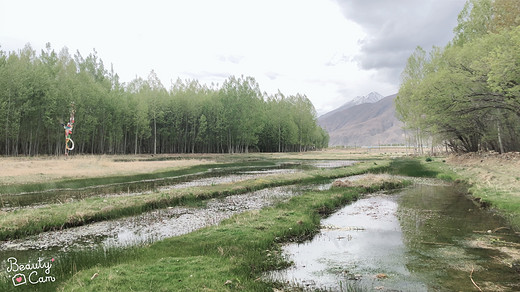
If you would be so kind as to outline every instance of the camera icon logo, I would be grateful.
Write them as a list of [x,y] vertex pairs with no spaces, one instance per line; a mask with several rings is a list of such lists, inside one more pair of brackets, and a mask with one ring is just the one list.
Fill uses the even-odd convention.
[[27,283],[26,276],[23,274],[15,274],[12,279],[14,287],[15,286],[19,286]]

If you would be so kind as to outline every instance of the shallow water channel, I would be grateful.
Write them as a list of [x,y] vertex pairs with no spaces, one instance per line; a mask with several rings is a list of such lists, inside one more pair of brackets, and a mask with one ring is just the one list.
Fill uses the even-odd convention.
[[373,194],[346,206],[322,221],[322,230],[312,240],[299,244],[290,244],[283,247],[286,257],[295,264],[289,269],[270,273],[268,278],[307,290],[356,291],[478,291],[472,280],[484,291],[520,291],[520,274],[512,268],[512,262],[520,256],[520,237],[509,229],[505,221],[490,211],[479,208],[462,192],[457,190],[454,186],[424,185],[419,184],[395,194]]
[[196,207],[179,206],[156,210],[139,215],[112,220],[104,221],[57,231],[50,231],[20,239],[0,242],[0,255],[4,253],[31,253],[31,251],[66,252],[72,249],[89,249],[98,247],[106,248],[134,246],[149,243],[169,237],[185,234],[206,226],[217,224],[224,219],[228,218],[237,213],[260,209],[291,197],[300,193],[300,188],[285,186],[265,189],[253,192],[208,200],[204,206]]
[[[5,277],[10,266],[8,259],[13,257],[20,263],[31,262],[37,264],[39,259],[67,262],[69,266],[60,268],[63,274],[75,269],[78,252],[83,260],[89,261],[94,265],[98,262],[106,260],[106,251],[117,254],[121,248],[141,245],[151,243],[169,237],[185,234],[206,226],[217,224],[221,221],[235,214],[246,211],[257,210],[284,200],[296,195],[309,188],[329,188],[331,183],[323,185],[293,186],[274,187],[248,193],[212,199],[202,202],[197,206],[179,206],[151,211],[140,215],[99,222],[57,231],[44,232],[36,235],[14,240],[0,241],[0,275]],[[221,184],[274,175],[297,172],[307,167],[326,168],[340,167],[352,164],[353,161],[341,161],[337,163],[329,162],[325,165],[312,166],[295,164],[270,167],[253,168],[249,167],[236,169],[225,174],[214,170],[202,177],[198,174],[185,178],[180,183],[172,178],[170,184],[163,183],[154,191],[167,191],[168,189]],[[38,195],[34,201],[27,200],[24,206],[6,208],[2,211],[13,212],[21,208],[36,208],[45,202]],[[151,191],[109,194],[94,194],[98,196],[137,196]],[[17,286],[10,283],[10,277],[4,283],[0,283],[0,292],[5,288],[13,289]],[[66,193],[66,199],[75,197],[76,193]],[[38,286],[42,289],[52,289],[52,286]],[[23,194],[27,197],[36,194]]]
[[45,190],[25,192],[13,194],[0,194],[0,211],[9,212],[28,207],[33,208],[37,208],[48,204],[69,202],[84,199],[90,197],[129,196],[134,196],[157,191],[166,191],[170,189],[212,185],[237,182],[238,181],[262,177],[262,176],[296,172],[302,171],[308,169],[331,168],[336,168],[348,166],[357,162],[350,160],[334,160],[322,161],[318,160],[310,161],[291,161],[268,166],[264,165],[252,166],[239,166],[231,167],[224,165],[221,167],[211,168],[206,171],[180,175],[168,175],[164,177],[123,182],[115,182],[99,185],[71,188],[61,188]]

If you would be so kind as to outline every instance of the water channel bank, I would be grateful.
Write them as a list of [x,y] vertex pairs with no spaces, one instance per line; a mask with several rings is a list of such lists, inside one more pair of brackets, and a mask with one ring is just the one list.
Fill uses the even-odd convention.
[[[72,259],[67,255],[71,250],[73,255],[85,249],[85,256],[81,258],[94,262],[104,258],[102,250],[147,244],[169,237],[185,234],[205,226],[214,225],[235,214],[247,211],[257,210],[278,203],[302,192],[318,186],[309,186],[300,185],[268,188],[257,191],[240,194],[214,198],[206,202],[199,200],[193,207],[185,206],[176,206],[147,212],[140,215],[113,220],[104,221],[66,229],[46,232],[36,235],[8,241],[3,241],[0,247],[2,258],[15,258],[22,262],[45,258],[61,261],[67,261]],[[216,177],[195,179],[188,182],[163,187],[159,191],[171,191],[204,187],[211,188],[223,184],[235,185],[247,180],[254,181],[264,177],[270,177],[279,180],[281,176],[294,174],[301,172],[301,168],[286,167],[255,170],[241,169],[232,174]],[[341,161],[341,163],[329,163],[325,165],[317,165],[315,169],[324,168],[336,168],[351,165],[352,161]],[[128,197],[135,197],[150,194],[150,192],[140,193],[108,195],[99,198]],[[2,261],[2,272],[8,269],[9,262]],[[42,209],[50,206],[43,205],[39,207],[29,206],[24,209]],[[88,259],[89,249],[96,250],[92,259]],[[19,212],[22,208],[5,211],[15,213]]]
[[478,207],[467,195],[465,191],[450,185],[429,185],[417,184],[395,194],[373,194],[341,209],[322,221],[320,233],[307,243],[286,245],[283,249],[288,260],[295,263],[292,267],[284,271],[270,273],[269,278],[307,290],[321,289],[335,291],[473,291],[478,286],[485,291],[518,291],[520,287],[520,275],[512,264],[520,259],[520,237],[510,230],[506,221],[495,213]]

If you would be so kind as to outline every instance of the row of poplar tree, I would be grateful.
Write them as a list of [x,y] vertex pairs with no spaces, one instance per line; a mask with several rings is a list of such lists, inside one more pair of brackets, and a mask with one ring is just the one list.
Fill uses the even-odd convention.
[[396,102],[397,111],[406,125],[414,144],[421,146],[429,139],[433,145],[443,144],[458,152],[468,152],[493,150],[499,152],[520,151],[520,0],[469,0],[459,15],[454,39],[445,48],[433,48],[429,53],[418,47],[410,57],[402,76],[402,82]]
[[229,77],[220,85],[202,85],[196,80],[178,80],[166,89],[153,70],[146,79],[137,78],[127,83],[121,83],[113,68],[107,70],[95,50],[85,58],[78,52],[72,57],[66,47],[57,54],[48,43],[45,50],[38,54],[28,45],[17,52],[0,52],[0,155],[59,155],[65,151],[64,129],[62,125],[68,122],[71,109],[75,108],[75,122],[72,135],[75,145],[74,153],[113,154],[136,153],[194,153],[207,152],[230,153],[254,151],[270,152],[314,150],[328,146],[328,135],[317,123],[315,108],[306,96],[299,94],[286,96],[279,92],[270,96],[261,91],[253,77]]

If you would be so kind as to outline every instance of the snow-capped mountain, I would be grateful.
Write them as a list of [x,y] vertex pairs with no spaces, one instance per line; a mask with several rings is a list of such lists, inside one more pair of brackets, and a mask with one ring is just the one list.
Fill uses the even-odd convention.
[[402,127],[402,122],[396,118],[394,101],[397,95],[396,94],[384,97],[377,93],[370,93],[369,95],[357,98],[345,104],[341,107],[319,117],[317,123],[329,133],[330,139],[329,146],[367,146],[385,144],[400,144],[404,143],[404,137]]
[[352,106],[355,105],[356,105],[368,103],[374,103],[379,101],[385,97],[376,92],[372,92],[365,96],[358,96],[348,103],[344,105],[351,104]]
[[347,109],[354,106],[367,103],[375,103],[379,101],[385,97],[376,92],[372,92],[365,96],[358,96],[356,97],[352,100],[344,104],[338,108],[319,117],[320,119],[325,118],[332,115],[336,113]]

